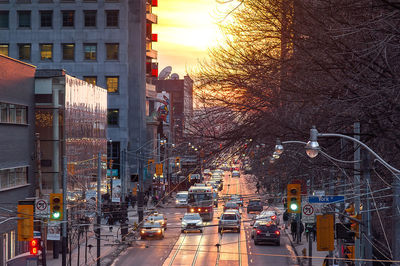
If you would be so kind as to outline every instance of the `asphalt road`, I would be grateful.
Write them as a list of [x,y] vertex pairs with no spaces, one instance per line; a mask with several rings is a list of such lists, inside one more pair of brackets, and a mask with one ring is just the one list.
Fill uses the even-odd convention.
[[[252,214],[247,215],[245,207],[241,210],[243,214],[242,219],[241,233],[225,232],[220,236],[217,229],[218,221],[217,217],[221,216],[223,204],[219,204],[219,208],[214,209],[214,220],[206,223],[203,233],[198,232],[180,233],[180,219],[183,215],[186,209],[170,207],[158,210],[160,213],[164,213],[168,219],[168,227],[163,240],[141,240],[137,241],[114,261],[113,265],[149,265],[153,266],[160,265],[168,266],[175,265],[222,265],[236,266],[257,265],[298,265],[286,234],[281,236],[281,246],[269,245],[261,245],[255,246],[250,236],[250,221]],[[247,198],[254,197],[255,187],[249,186],[245,176],[238,178],[234,178],[230,177],[230,172],[225,172],[225,177],[224,188],[220,195],[227,194],[242,194]]]

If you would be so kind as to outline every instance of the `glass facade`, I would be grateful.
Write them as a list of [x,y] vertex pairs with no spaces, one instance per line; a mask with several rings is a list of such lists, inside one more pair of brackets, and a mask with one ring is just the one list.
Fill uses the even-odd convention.
[[22,185],[26,185],[27,183],[27,168],[29,167],[17,167],[19,168],[4,169],[0,169],[0,189],[4,189],[11,188]]

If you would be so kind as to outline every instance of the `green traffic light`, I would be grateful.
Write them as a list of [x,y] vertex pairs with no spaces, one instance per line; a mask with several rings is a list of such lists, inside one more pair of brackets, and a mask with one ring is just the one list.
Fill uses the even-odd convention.
[[296,211],[298,209],[298,205],[295,203],[291,203],[290,208],[292,211]]
[[53,216],[53,219],[59,219],[60,217],[60,212],[54,212],[52,216]]

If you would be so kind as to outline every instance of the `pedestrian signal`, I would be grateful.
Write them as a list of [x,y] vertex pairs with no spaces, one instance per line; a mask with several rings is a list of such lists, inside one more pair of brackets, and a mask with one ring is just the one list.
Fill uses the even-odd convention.
[[30,242],[29,246],[30,254],[35,255],[37,255],[40,248],[40,240],[38,239],[32,239]]

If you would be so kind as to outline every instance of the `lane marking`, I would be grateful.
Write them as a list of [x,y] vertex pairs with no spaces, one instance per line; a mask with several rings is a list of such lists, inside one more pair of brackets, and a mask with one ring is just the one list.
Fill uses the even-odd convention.
[[175,252],[169,264],[169,266],[173,265],[173,263],[182,246],[186,237],[186,235],[185,233],[180,244],[179,245],[179,246]]

